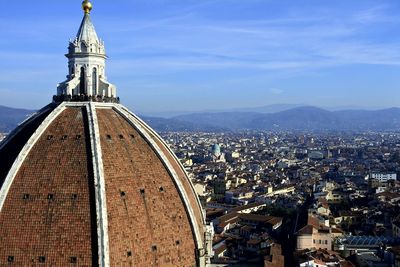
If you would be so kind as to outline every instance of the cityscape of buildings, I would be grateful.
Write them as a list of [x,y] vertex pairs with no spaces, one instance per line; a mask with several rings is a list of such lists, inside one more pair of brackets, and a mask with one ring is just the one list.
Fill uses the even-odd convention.
[[213,223],[216,235],[213,246],[215,251],[214,263],[265,261],[265,266],[283,266],[283,261],[289,266],[400,266],[400,183],[397,178],[400,171],[400,133],[320,134],[253,132],[235,133],[164,133],[163,136],[181,160],[189,174],[207,212],[207,220]]
[[400,266],[400,182],[398,178],[400,171],[400,133],[373,133],[313,134],[282,132],[244,132],[212,133],[166,132],[161,134],[185,167],[206,212],[206,221],[214,226],[213,255],[212,263],[216,266],[263,266],[267,267],[290,266],[313,267],[320,266],[365,266],[369,267],[386,266],[391,267]]

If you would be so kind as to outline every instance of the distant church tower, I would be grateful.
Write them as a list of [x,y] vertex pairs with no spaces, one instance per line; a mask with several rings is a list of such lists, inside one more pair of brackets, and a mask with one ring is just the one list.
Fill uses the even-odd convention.
[[91,21],[90,14],[92,7],[90,2],[85,1],[83,4],[83,8],[85,13],[81,24],[77,34],[74,40],[70,42],[66,56],[68,59],[68,65],[69,73],[65,82],[58,85],[57,96],[88,96],[94,99],[94,97],[104,97],[112,99],[116,97],[116,87],[107,81],[105,73],[105,63],[106,57],[104,42],[99,39],[96,33],[94,26]]
[[90,19],[89,13],[92,7],[91,2],[83,1],[85,14],[76,39],[69,45],[69,71],[68,80],[58,86],[58,91],[52,102],[23,122],[0,143],[0,266],[160,266],[207,266],[212,258],[213,226],[206,224],[205,215],[190,179],[177,157],[157,133],[137,116],[120,104],[114,86],[106,81],[104,44],[99,40]]

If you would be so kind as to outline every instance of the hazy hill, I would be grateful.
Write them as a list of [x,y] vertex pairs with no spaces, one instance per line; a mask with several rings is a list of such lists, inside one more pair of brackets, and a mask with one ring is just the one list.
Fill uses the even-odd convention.
[[207,132],[220,132],[229,131],[229,128],[224,128],[220,127],[210,124],[199,124],[195,122],[189,121],[180,121],[176,119],[171,119],[143,116],[139,116],[154,129],[161,132],[179,131],[184,132],[193,132],[197,131],[198,132],[202,131]]
[[224,113],[202,113],[185,115],[174,117],[174,119],[185,122],[194,122],[201,125],[211,125],[234,130],[248,129],[253,130],[287,130],[322,131],[362,131],[373,130],[377,131],[386,130],[400,130],[400,108],[394,108],[372,111],[356,110],[334,111],[329,111],[314,107],[298,107],[291,109],[271,114],[234,112]]
[[240,129],[247,128],[246,125],[253,120],[262,118],[265,114],[250,112],[221,112],[219,113],[200,113],[184,115],[174,117],[173,119],[180,122],[191,122],[195,123],[199,127],[206,128],[210,125],[216,127],[229,129],[234,130]]
[[295,130],[328,130],[335,129],[336,126],[341,123],[339,118],[332,112],[324,110],[319,108],[313,107],[300,107],[292,109],[272,114],[267,114],[261,117],[251,120],[247,126],[250,129],[272,129]]
[[229,110],[227,111],[234,112],[247,112],[266,113],[275,113],[284,111],[295,108],[304,106],[305,105],[297,104],[274,104],[270,105],[258,107],[250,108],[240,108]]
[[172,118],[187,115],[193,114],[218,113],[229,113],[236,112],[245,113],[249,112],[254,113],[274,113],[279,112],[298,107],[305,106],[298,104],[272,104],[274,105],[259,106],[261,107],[243,108],[221,109],[194,111],[175,111],[153,112],[139,112],[145,114],[145,116],[149,117]]
[[[377,131],[400,130],[400,108],[393,108],[373,111],[367,110],[353,110],[329,111],[319,108],[307,106],[293,108],[279,112],[272,113],[250,112],[214,112],[198,113],[182,115],[171,118],[165,118],[141,116],[148,124],[158,131],[196,131],[217,132],[235,130],[288,130],[311,131],[366,131],[370,130]],[[17,109],[0,106],[0,132],[9,132],[14,128],[30,114],[34,111],[29,110]]]
[[19,123],[26,119],[29,115],[33,113],[35,111],[23,109],[19,109],[2,106],[0,106],[0,132],[9,132],[15,128],[18,124]]

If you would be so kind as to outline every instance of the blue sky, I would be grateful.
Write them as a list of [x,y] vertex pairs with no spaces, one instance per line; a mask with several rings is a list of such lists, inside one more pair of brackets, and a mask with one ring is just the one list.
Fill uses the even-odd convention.
[[[93,1],[94,8],[91,15],[98,34],[105,42],[108,56],[107,69],[108,79],[116,85],[123,103],[137,112],[192,111],[260,106],[274,104],[305,104],[326,107],[385,107],[400,106],[400,1],[350,0],[327,1],[305,0],[209,0],[128,0],[122,1]],[[57,83],[63,81],[67,72],[67,60],[64,56],[67,50],[68,40],[76,34],[83,14],[79,0],[35,1],[24,0],[19,2],[5,1],[0,2],[0,105],[30,108],[38,108],[48,103],[55,92]]]

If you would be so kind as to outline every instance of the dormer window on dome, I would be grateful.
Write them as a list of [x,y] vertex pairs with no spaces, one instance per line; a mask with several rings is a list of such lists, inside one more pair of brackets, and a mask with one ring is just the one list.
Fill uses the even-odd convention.
[[116,95],[116,87],[112,84],[108,82],[105,73],[105,62],[107,58],[105,50],[104,42],[98,38],[96,31],[90,17],[90,12],[92,9],[92,4],[87,0],[82,3],[82,7],[85,13],[76,37],[69,44],[67,57],[68,59],[68,66],[69,72],[67,76],[67,80],[59,84],[57,88],[57,95],[53,97],[54,102],[71,101],[85,101],[108,102],[119,102],[119,99]]

